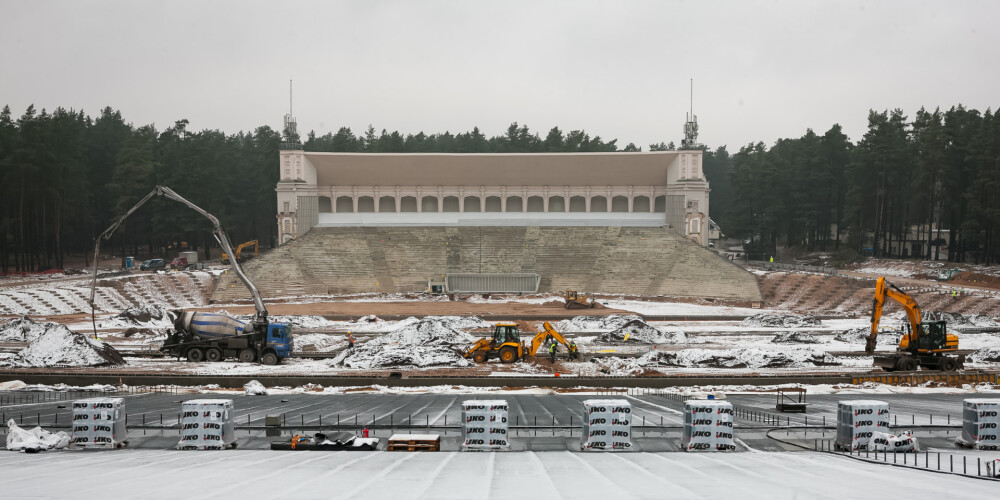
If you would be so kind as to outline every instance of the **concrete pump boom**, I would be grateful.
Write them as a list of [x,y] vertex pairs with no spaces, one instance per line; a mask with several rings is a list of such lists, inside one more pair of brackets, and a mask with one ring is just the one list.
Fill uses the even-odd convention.
[[[107,240],[111,237],[124,220],[155,196],[163,196],[186,205],[192,209],[210,220],[213,226],[213,235],[227,255],[234,255],[233,248],[218,219],[214,216],[181,196],[167,187],[158,185],[147,195],[120,217],[97,238],[95,242],[93,277],[90,298],[90,302],[92,309],[92,318],[96,337],[95,300],[97,273],[100,244],[102,239]],[[251,294],[256,310],[255,323],[267,325],[267,318],[268,314],[258,290],[245,274],[240,265],[235,259],[230,259],[230,265]]]

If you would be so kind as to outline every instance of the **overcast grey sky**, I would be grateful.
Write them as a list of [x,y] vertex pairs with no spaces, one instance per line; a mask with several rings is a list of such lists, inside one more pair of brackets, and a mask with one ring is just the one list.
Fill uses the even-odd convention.
[[543,135],[554,125],[642,146],[661,141],[679,141],[688,103],[689,78],[695,78],[694,106],[701,128],[700,140],[711,146],[726,144],[734,152],[746,142],[800,136],[809,126],[820,133],[839,122],[854,141],[864,133],[868,109],[902,108],[910,116],[920,107],[964,105],[982,110],[1000,104],[1000,2],[994,1],[552,1],[358,1],[354,2],[172,1],[0,1],[0,99],[19,116],[30,103],[43,108],[72,107],[94,115],[106,104],[118,109],[135,125],[154,123],[160,129],[186,117],[194,129],[248,130],[266,124],[278,129],[288,106],[288,79],[295,79],[295,110],[300,130],[322,134],[347,125],[359,134],[369,125],[405,133],[482,130],[489,136],[500,134],[514,120]]

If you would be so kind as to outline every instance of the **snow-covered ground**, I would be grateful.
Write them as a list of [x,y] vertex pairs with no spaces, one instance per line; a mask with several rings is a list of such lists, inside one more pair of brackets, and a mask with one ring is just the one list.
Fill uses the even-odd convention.
[[[12,498],[133,497],[157,499],[230,497],[252,499],[353,498],[379,499],[458,498],[617,498],[716,498],[736,495],[742,499],[811,498],[819,499],[868,498],[895,498],[919,485],[918,498],[995,498],[998,484],[908,468],[894,468],[817,452],[785,453],[587,453],[566,451],[503,453],[474,453],[452,452],[431,453],[251,451],[194,452],[126,449],[99,454],[101,459],[83,460],[80,453],[53,452],[31,455],[16,453],[0,454],[5,496]],[[181,481],[173,470],[160,466],[164,463],[181,463],[190,471],[212,470],[212,474],[186,474]],[[219,481],[218,477],[237,477],[241,480]],[[39,480],[39,471],[45,471],[44,480]]]

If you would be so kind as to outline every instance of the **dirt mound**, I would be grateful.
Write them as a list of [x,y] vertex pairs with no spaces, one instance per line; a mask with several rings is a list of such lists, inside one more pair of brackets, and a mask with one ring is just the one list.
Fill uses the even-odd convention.
[[22,350],[9,362],[11,366],[24,367],[63,367],[86,366],[113,366],[124,365],[125,361],[119,352],[110,345],[100,341],[72,331],[63,325],[52,323],[45,323],[46,330],[26,348]]
[[649,344],[677,343],[685,341],[687,338],[683,331],[676,329],[666,332],[650,325],[641,319],[633,319],[615,330],[599,335],[596,340],[603,343],[612,342],[629,342]]
[[775,327],[784,328],[807,327],[817,327],[821,326],[821,321],[810,315],[781,314],[773,313],[759,313],[746,318],[741,322],[741,326],[746,327]]
[[133,306],[108,319],[98,322],[98,328],[105,329],[122,328],[126,329],[135,328],[150,330],[158,329],[162,330],[171,328],[176,318],[176,311],[168,310],[158,305],[144,304],[143,305]]
[[344,351],[330,362],[335,366],[342,366],[351,368],[366,369],[405,366],[421,367],[438,366],[467,366],[468,362],[458,353],[458,349],[465,349],[475,341],[476,337],[461,331],[472,326],[486,324],[481,319],[473,317],[426,317],[419,320],[412,318],[403,321],[400,328]]
[[754,369],[769,368],[786,368],[816,366],[836,366],[840,364],[834,357],[824,352],[809,350],[791,350],[783,352],[766,351],[758,348],[740,348],[742,349],[722,350],[688,349],[670,352],[654,351],[637,358],[620,358],[616,357],[596,358],[592,360],[612,375],[629,375],[660,367],[700,368],[725,368],[729,369],[746,368]]
[[1000,363],[1000,348],[983,348],[969,355],[968,360],[975,363]]
[[19,317],[0,324],[0,342],[32,342],[42,335],[46,330],[46,324],[38,323],[25,316]]
[[[861,327],[843,331],[835,336],[835,340],[852,344],[859,343],[863,345],[866,341],[870,333],[870,328],[866,327]],[[881,331],[877,339],[877,345],[894,345],[898,343],[900,333],[896,331]]]
[[605,331],[613,331],[621,328],[625,325],[636,320],[644,322],[640,316],[636,315],[609,315],[605,316],[577,316],[568,320],[561,320],[553,326],[557,331],[564,332],[582,332]]
[[991,316],[980,314],[975,314],[969,315],[953,313],[940,312],[933,315],[939,319],[947,321],[948,326],[963,327],[987,328],[996,327],[1000,327],[1000,324]]
[[801,332],[791,331],[793,332],[782,332],[777,334],[770,342],[775,343],[804,344],[815,344],[824,343],[818,338],[809,334]]

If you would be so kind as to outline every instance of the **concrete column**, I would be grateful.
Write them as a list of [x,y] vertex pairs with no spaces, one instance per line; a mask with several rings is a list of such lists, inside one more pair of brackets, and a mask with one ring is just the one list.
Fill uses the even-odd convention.
[[543,186],[543,212],[548,213],[549,211],[549,190],[548,186]]
[[375,214],[380,212],[380,190],[378,186],[374,186],[373,190],[374,210]]
[[422,189],[419,185],[416,189],[417,194],[416,196],[417,212],[420,213],[422,212]]
[[505,186],[501,188],[501,213],[506,213],[506,207],[507,191]]
[[358,199],[357,186],[353,186],[352,189],[352,195],[353,209],[354,213],[358,213]]
[[649,188],[649,212],[652,213],[654,212],[655,200],[655,189],[652,185]]
[[569,212],[570,202],[570,191],[568,186],[564,186],[563,193],[564,191],[564,212]]
[[591,190],[590,186],[586,186],[585,189],[585,212],[590,213],[591,211]]
[[337,200],[334,186],[331,186],[329,190],[331,202],[332,207],[331,208],[332,213],[337,213]]
[[633,203],[634,199],[633,192],[633,187],[629,185],[628,190],[628,212],[631,213],[633,212]]
[[395,204],[395,212],[398,213],[401,211],[401,199],[399,186],[395,186],[394,188]]
[[437,189],[437,212],[439,213],[443,212],[443,191],[442,186],[438,186]]
[[464,197],[465,199],[464,190],[464,186],[459,186],[459,194],[458,198],[459,202],[459,213],[465,212],[464,211]]

